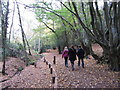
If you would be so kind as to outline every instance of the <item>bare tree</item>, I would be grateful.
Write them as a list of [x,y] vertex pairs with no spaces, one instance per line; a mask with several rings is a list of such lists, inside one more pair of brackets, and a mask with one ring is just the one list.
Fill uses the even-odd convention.
[[11,38],[11,33],[13,25],[14,16],[15,12],[15,1],[14,3],[13,11],[12,18],[12,22],[10,27],[9,36],[9,43]]
[[7,2],[6,9],[6,10],[7,11],[3,12],[2,3],[0,0],[0,7],[1,11],[0,9],[1,15],[1,21],[2,35],[2,50],[3,48],[2,55],[2,59],[3,63],[2,74],[5,75],[6,74],[5,71],[5,65],[6,53],[5,48],[6,50],[6,41],[7,33],[8,21],[9,7],[9,0]]
[[24,32],[25,40],[26,42],[28,47],[29,55],[32,55],[30,48],[30,46],[26,36]]
[[21,31],[22,33],[22,37],[24,50],[25,58],[26,66],[28,63],[28,58],[26,50],[26,45],[25,38],[25,34],[23,29],[21,17],[20,13],[19,6],[17,2],[18,1],[16,1],[18,12],[19,19]]

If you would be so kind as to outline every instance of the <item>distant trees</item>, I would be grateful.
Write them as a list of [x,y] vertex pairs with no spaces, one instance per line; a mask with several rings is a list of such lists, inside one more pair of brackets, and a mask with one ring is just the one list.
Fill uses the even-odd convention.
[[[43,3],[43,6],[45,3],[46,7],[49,7],[48,9],[40,6],[37,4],[32,7],[33,6],[25,6],[31,8],[35,8],[37,17],[40,22],[44,23],[44,25],[48,28],[54,33],[56,37],[56,41],[59,52],[60,54],[61,52],[61,48],[62,50],[64,46],[69,46],[69,44],[74,44],[74,40],[73,36],[75,36],[75,40],[77,38],[76,35],[76,34],[78,30],[76,29],[74,27],[70,22],[73,22],[74,18],[71,17],[72,14],[65,8],[61,7],[61,9],[57,10],[54,11],[51,7],[50,9],[49,4],[42,2],[39,3]],[[78,25],[76,25],[76,27],[77,29]],[[70,38],[72,39],[67,39]],[[48,11],[50,12],[47,12]]]

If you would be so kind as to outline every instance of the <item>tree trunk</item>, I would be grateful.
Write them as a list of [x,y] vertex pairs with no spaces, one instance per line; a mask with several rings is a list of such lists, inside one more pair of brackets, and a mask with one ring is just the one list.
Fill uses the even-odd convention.
[[24,49],[25,58],[26,66],[28,63],[28,59],[26,49],[25,36],[24,31],[22,25],[21,17],[19,7],[18,3],[16,1],[17,5],[18,13],[20,25],[22,34],[22,37]]
[[109,53],[109,60],[110,62],[109,66],[111,70],[116,71],[120,71],[120,55],[119,57],[120,53],[115,50]]
[[25,39],[27,43],[29,54],[30,55],[32,55],[30,48],[30,45],[29,44],[26,36],[24,32]]
[[[8,21],[9,7],[9,0],[7,2],[7,6],[6,10],[5,15],[4,15],[2,10],[1,10],[2,14],[1,18],[2,17],[1,23],[2,27],[1,25],[2,29],[2,50],[3,48],[2,56],[3,66],[2,70],[2,74],[5,75],[6,74],[5,71],[5,65],[6,61],[5,63],[6,55],[6,51],[5,53],[6,45],[6,37],[7,33]],[[2,5],[2,4],[0,0],[0,5]],[[2,9],[2,6],[0,8]]]
[[68,37],[66,36],[68,36],[66,31],[64,31],[65,35],[65,46],[69,47],[68,41]]
[[39,55],[41,53],[41,49],[40,42],[40,38],[38,38],[38,49]]
[[2,59],[3,63],[2,74],[5,75],[5,56],[6,58],[5,51],[6,42],[5,38],[5,34],[4,31],[5,33],[4,21],[2,19],[2,50],[3,48],[2,55]]
[[15,2],[14,4],[13,11],[12,22],[10,27],[9,38],[9,42],[10,44],[11,35],[13,24],[14,20],[13,22],[14,18],[15,8]]

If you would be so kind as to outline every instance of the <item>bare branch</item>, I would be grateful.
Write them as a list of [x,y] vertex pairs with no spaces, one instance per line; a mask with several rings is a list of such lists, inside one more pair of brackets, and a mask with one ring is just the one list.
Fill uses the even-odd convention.
[[104,11],[106,23],[107,28],[109,31],[109,44],[111,48],[113,44],[113,37],[111,28],[110,19],[110,13],[108,12],[109,10],[107,2],[104,2]]
[[[73,16],[75,15],[72,13],[72,18],[74,22],[75,28],[77,25],[75,19]],[[71,3],[70,5],[70,0],[68,0],[68,3],[71,10],[72,10]]]
[[68,8],[68,12],[69,11],[75,15],[76,17],[76,13],[75,13],[70,9],[63,3],[60,1],[60,2],[67,10]]
[[87,26],[88,26],[87,21],[86,15],[84,9],[84,4],[85,3],[81,2],[82,6],[82,10],[85,20]]
[[74,1],[73,3],[72,1],[73,7],[76,13],[76,17],[77,17],[79,22],[82,26],[85,31],[86,31],[88,35],[92,37],[96,42],[105,47],[106,47],[106,45],[98,39],[96,37],[91,31],[83,22],[80,17],[78,13],[77,8]]
[[15,10],[15,3],[14,1],[13,13],[12,18],[12,22],[10,27],[9,38],[9,43],[10,41],[11,34],[13,23]]
[[[52,10],[48,9],[45,8],[45,7],[41,7],[41,6],[29,6],[25,4],[22,4],[22,5],[24,5],[25,7],[28,7],[28,8],[41,8],[45,10],[48,11],[56,15],[56,16],[60,17],[63,20],[70,25],[70,27],[72,27],[73,28],[74,26],[69,22],[62,16],[57,13],[55,11],[52,11]],[[21,4],[20,2],[19,4]],[[17,2],[18,3],[18,2]]]
[[24,48],[25,57],[26,61],[25,59],[26,63],[26,66],[28,64],[28,60],[26,59],[28,59],[26,49],[25,37],[24,32],[22,25],[22,22],[20,13],[19,6],[17,2],[17,0],[16,1],[18,12],[19,19],[21,31],[22,33],[23,46]]

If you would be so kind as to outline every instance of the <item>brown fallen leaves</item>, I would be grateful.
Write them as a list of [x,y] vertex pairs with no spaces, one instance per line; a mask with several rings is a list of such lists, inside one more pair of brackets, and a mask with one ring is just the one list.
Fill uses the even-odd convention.
[[[95,63],[97,62],[91,59],[85,59],[85,68],[79,67],[77,65],[77,59],[75,62],[75,71],[72,71],[71,69],[71,65],[69,61],[68,65],[69,63],[69,67],[68,68],[64,66],[64,61],[61,57],[61,55],[57,54],[57,52],[55,50],[48,53],[44,53],[46,60],[52,64],[53,62],[53,57],[56,56],[56,61],[57,63],[54,67],[57,73],[58,81],[58,88],[114,88],[119,87],[119,80],[118,76],[119,72],[117,72],[109,71],[107,65],[99,65]],[[53,88],[53,85],[51,81],[51,77],[52,77],[50,73],[49,67],[44,62],[40,61],[37,64],[37,68],[33,68],[35,67],[31,65],[32,66],[27,67],[19,74],[18,74],[15,76],[10,80],[3,83],[3,86],[11,85],[11,87],[18,88]]]
[[[37,64],[37,68],[36,68],[32,65],[31,65],[27,67],[25,67],[25,68],[20,74],[16,74],[14,77],[7,81],[2,83],[2,88],[7,87],[5,86],[10,86],[10,88],[53,88],[53,85],[51,85],[51,76],[49,72],[50,72],[48,67],[46,67],[46,64],[41,61],[40,60]],[[6,69],[8,73],[8,74],[12,75],[11,74],[13,70],[10,66],[10,62],[9,64],[9,66],[7,62],[7,64],[8,66],[6,67],[10,67],[10,70]],[[13,59],[12,64],[13,65],[20,66],[16,64],[16,60],[15,62]],[[3,79],[5,79],[4,76]]]
[[118,84],[119,86],[119,81],[118,76],[119,72],[115,72],[108,70],[108,66],[106,65],[102,65],[96,64],[96,61],[91,59],[87,59],[87,61],[85,58],[85,68],[79,67],[77,66],[77,62],[78,62],[76,59],[75,64],[75,71],[72,71],[71,69],[71,65],[69,61],[67,62],[69,62],[69,66],[68,68],[64,66],[64,59],[61,58],[61,55],[58,55],[57,52],[53,51],[53,55],[50,53],[45,53],[47,61],[48,59],[50,63],[51,62],[53,61],[53,57],[55,54],[57,61],[56,59],[57,63],[55,66],[58,78],[58,87],[61,88],[114,88],[119,87]]

